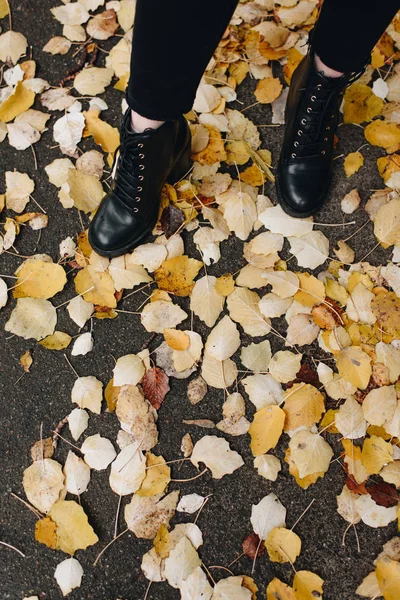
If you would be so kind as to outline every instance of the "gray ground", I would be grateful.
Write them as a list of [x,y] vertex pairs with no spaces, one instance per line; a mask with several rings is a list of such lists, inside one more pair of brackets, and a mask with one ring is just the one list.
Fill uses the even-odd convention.
[[[344,483],[344,470],[339,462],[334,463],[325,477],[305,492],[294,483],[285,465],[277,481],[272,484],[258,476],[253,468],[248,437],[229,439],[231,446],[242,454],[247,464],[233,475],[216,482],[208,475],[192,483],[171,484],[170,490],[177,486],[185,493],[214,494],[197,521],[206,539],[200,553],[205,564],[226,566],[241,553],[241,542],[251,530],[249,518],[251,505],[273,490],[288,509],[288,526],[292,525],[314,497],[315,503],[296,528],[304,544],[295,569],[310,569],[325,578],[325,600],[350,600],[356,598],[355,589],[372,567],[372,563],[384,543],[395,534],[395,526],[374,530],[362,524],[356,526],[362,552],[357,552],[354,530],[349,531],[344,548],[341,537],[347,525],[337,513],[335,498]],[[55,600],[62,597],[53,575],[56,566],[65,557],[34,541],[35,516],[9,494],[13,492],[24,498],[21,473],[30,464],[29,449],[39,437],[40,422],[45,437],[71,409],[70,393],[75,377],[61,353],[48,351],[33,342],[5,335],[3,326],[15,304],[11,299],[1,314],[0,337],[1,375],[0,388],[2,425],[1,446],[2,467],[0,539],[22,549],[26,558],[0,546],[1,575],[0,598],[18,600],[33,594],[49,600]],[[86,551],[76,553],[85,571],[82,587],[70,595],[70,599],[133,600],[144,598],[147,583],[140,569],[141,557],[151,544],[127,534],[114,544],[95,568],[91,566],[100,548],[113,537],[117,498],[109,488],[107,474],[94,472],[89,490],[82,498],[82,504],[102,542]],[[17,247],[23,256],[45,251],[57,259],[59,241],[81,230],[77,212],[63,210],[42,168],[60,155],[48,131],[35,146],[39,170],[35,170],[31,151],[17,152],[5,141],[0,145],[1,187],[4,192],[4,171],[16,168],[29,174],[36,182],[35,197],[50,215],[50,221],[37,244],[37,234],[27,228],[18,239]],[[110,379],[115,357],[138,351],[148,337],[136,316],[120,314],[116,320],[94,321],[95,350],[86,356],[73,358],[73,364],[80,375],[94,375],[105,383]],[[179,457],[181,438],[189,430],[195,442],[205,432],[182,424],[184,418],[220,420],[223,393],[214,389],[196,408],[189,404],[185,392],[187,381],[172,380],[171,390],[159,413],[160,444],[155,450],[169,460]],[[13,8],[14,30],[26,34],[38,66],[38,74],[56,85],[72,64],[71,52],[67,57],[53,57],[40,50],[50,37],[60,33],[61,27],[53,21],[49,8],[55,3],[51,0],[33,3],[21,0]],[[368,147],[363,150],[366,165],[349,181],[343,176],[343,160],[339,157],[329,203],[316,219],[322,223],[341,223],[344,219],[337,202],[354,187],[358,187],[364,203],[372,190],[383,187],[376,166],[377,150]],[[271,563],[265,555],[256,562],[255,577],[260,589],[258,597],[263,599],[266,584],[275,576],[291,583],[292,568]],[[222,243],[223,258],[210,272],[218,275],[228,271],[233,272],[243,265],[242,245],[232,239]],[[339,154],[357,150],[364,142],[362,129],[352,126],[340,128]],[[90,416],[89,434],[100,432],[114,440],[118,429],[115,415]],[[272,150],[276,165],[283,128],[262,127],[263,146]],[[352,242],[359,260],[376,244],[369,224]],[[116,126],[120,116],[120,93],[112,89],[104,95],[110,107],[104,118]],[[366,214],[361,209],[353,215],[358,225],[345,228],[323,228],[332,241],[345,237],[366,220]],[[155,600],[178,599],[179,593],[164,583],[152,585],[148,598]],[[257,106],[246,112],[257,125],[270,122],[270,109]],[[28,347],[32,350],[34,361],[31,372],[20,379],[22,372],[18,359]],[[11,275],[22,260],[14,256],[2,255],[0,273]],[[59,309],[57,329],[76,335],[76,329],[63,309]],[[251,560],[244,556],[231,567],[234,574],[251,574]],[[251,82],[241,86],[239,97],[245,107],[254,102]],[[72,277],[68,285],[53,301],[60,304],[74,295]],[[185,464],[181,470],[173,469],[173,478],[193,477],[193,466]],[[120,305],[125,310],[134,310],[142,301],[143,297],[133,296]],[[391,256],[379,250],[369,256],[370,263],[378,264]],[[63,461],[69,448],[62,442],[54,457]],[[211,569],[214,579],[228,575],[222,569]],[[275,199],[274,188],[268,183],[265,191]],[[173,523],[191,520],[178,514]],[[275,338],[270,340],[275,351],[278,346]],[[121,516],[119,532],[126,527]],[[283,458],[281,446],[276,453]],[[248,405],[248,417],[254,411]]]

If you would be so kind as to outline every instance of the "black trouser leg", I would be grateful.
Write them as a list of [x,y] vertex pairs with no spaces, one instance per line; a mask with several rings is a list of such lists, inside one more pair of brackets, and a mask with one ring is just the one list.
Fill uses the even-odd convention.
[[320,15],[312,36],[312,46],[315,52],[327,66],[340,72],[348,73],[359,70],[367,62],[371,51],[397,12],[400,8],[400,0],[324,0]]
[[225,30],[236,7],[238,0],[202,0],[198,3],[191,0],[137,0],[133,37],[130,78],[127,91],[127,102],[131,108],[146,118],[158,120],[169,120],[177,118],[191,109],[199,82],[208,63]]

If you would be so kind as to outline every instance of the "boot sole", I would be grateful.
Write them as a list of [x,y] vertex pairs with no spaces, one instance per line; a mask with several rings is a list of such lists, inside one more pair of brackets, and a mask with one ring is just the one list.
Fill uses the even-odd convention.
[[[114,250],[106,251],[97,247],[91,240],[90,228],[89,227],[88,241],[93,250],[102,257],[113,258],[123,255],[134,249],[142,243],[145,239],[149,237],[157,221],[156,219],[153,224],[144,230],[139,237],[124,246]],[[185,176],[192,167],[193,162],[190,156],[191,143],[189,140],[189,144],[184,148],[167,178],[166,183],[173,185],[175,184]]]

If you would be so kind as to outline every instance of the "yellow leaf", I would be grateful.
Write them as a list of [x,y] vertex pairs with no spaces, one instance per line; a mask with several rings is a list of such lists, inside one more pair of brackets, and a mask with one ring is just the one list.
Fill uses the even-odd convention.
[[322,589],[324,581],[317,575],[309,571],[299,571],[294,574],[293,586],[297,600],[315,600],[319,598],[322,600],[323,589]]
[[164,338],[169,347],[175,350],[181,351],[185,350],[189,347],[190,343],[190,339],[188,335],[183,331],[175,329],[164,329],[163,332]]
[[289,466],[289,472],[295,479],[297,484],[303,489],[307,489],[311,485],[315,483],[320,477],[324,477],[325,472],[318,472],[305,476],[307,477],[300,478],[298,469],[291,456],[291,452],[289,447],[285,454],[285,460]]
[[372,145],[384,148],[390,153],[398,150],[400,146],[400,128],[397,124],[381,120],[376,120],[366,126],[364,132],[366,140]]
[[88,519],[82,507],[74,501],[66,501],[62,500],[55,503],[52,507],[48,515],[55,523],[57,527],[56,536],[56,549],[72,555],[79,549],[85,549],[89,546],[98,542],[98,538],[93,529],[88,522]]
[[370,357],[359,347],[355,346],[350,346],[341,350],[338,355],[336,361],[339,375],[360,389],[365,389],[368,385],[372,372]]
[[82,171],[75,169],[68,169],[68,184],[70,189],[69,194],[73,201],[75,207],[87,213],[94,211],[99,206],[100,202],[104,195],[104,191],[101,183],[95,175],[88,174]]
[[383,246],[385,248],[392,245],[400,245],[400,199],[394,198],[389,202],[380,207],[374,219],[374,233],[378,240]]
[[324,283],[309,273],[302,273],[298,272],[297,275],[299,282],[299,289],[294,296],[294,299],[304,306],[313,306],[324,301],[325,295]]
[[147,454],[146,469],[146,475],[139,490],[136,493],[136,495],[143,496],[155,496],[164,492],[170,481],[170,467],[165,462],[164,458],[161,456],[156,456],[150,452]]
[[359,124],[370,121],[375,117],[380,115],[384,104],[383,100],[375,95],[370,87],[362,83],[356,83],[347,88],[344,98],[344,114],[343,118],[345,123],[355,123]]
[[0,106],[0,122],[6,123],[12,121],[14,118],[30,108],[33,104],[35,100],[35,93],[31,91],[23,85],[23,82],[19,81],[12,95],[7,98]]
[[237,164],[238,165],[243,165],[249,161],[250,157],[247,146],[246,142],[242,140],[234,140],[226,142],[225,149],[227,153],[227,157],[225,162],[229,165]]
[[276,527],[271,530],[265,542],[265,545],[269,555],[269,557],[272,562],[285,563],[287,562],[294,563],[301,551],[301,540],[299,536],[291,530],[289,530],[283,527]]
[[394,292],[379,292],[371,302],[371,309],[377,319],[377,325],[392,338],[391,340],[400,338],[400,298],[398,298]]
[[237,85],[239,85],[245,78],[248,72],[249,68],[247,62],[243,61],[238,61],[229,65],[229,71],[231,75],[236,81]]
[[281,435],[285,419],[285,413],[278,405],[270,405],[256,412],[253,420],[248,431],[251,437],[251,449],[254,456],[260,456],[276,446]]
[[230,273],[225,273],[225,274],[217,278],[215,284],[215,289],[221,296],[226,297],[230,295],[233,291],[235,287],[235,283],[233,277]]
[[39,342],[39,344],[46,348],[50,350],[62,350],[68,347],[72,339],[69,335],[63,332],[59,331],[55,331],[52,335],[48,336]]
[[326,295],[330,298],[336,301],[343,306],[346,304],[348,298],[348,294],[345,288],[336,281],[329,278],[327,278],[325,287]]
[[129,78],[129,73],[127,73],[120,77],[120,78],[113,87],[117,90],[123,92],[125,91],[128,84]]
[[244,574],[242,582],[242,587],[244,587],[250,591],[252,593],[251,600],[257,600],[257,593],[259,589],[254,580],[254,579]]
[[297,600],[294,590],[286,584],[281,581],[277,578],[274,578],[269,584],[266,591],[266,600]]
[[271,103],[279,97],[281,93],[282,89],[282,85],[279,78],[268,77],[259,81],[255,91],[255,96],[258,102],[263,104],[267,103]]
[[99,113],[96,109],[82,112],[85,118],[86,128],[89,134],[93,136],[95,142],[100,145],[103,151],[113,153],[118,147],[120,143],[120,137],[119,130],[99,118]]
[[400,170],[400,154],[392,154],[387,156],[381,157],[377,159],[377,164],[379,172],[385,183],[389,179],[392,174]]
[[338,410],[330,409],[325,413],[325,414],[321,421],[319,425],[321,430],[326,431],[330,433],[338,434],[339,432],[335,425],[335,420]]
[[159,289],[173,293],[179,296],[189,296],[194,286],[194,279],[202,267],[203,263],[195,259],[190,258],[186,255],[182,255],[166,260],[154,273]]
[[287,391],[284,406],[284,411],[286,416],[284,427],[285,431],[293,431],[301,427],[309,428],[320,420],[322,414],[325,410],[324,398],[317,388],[309,384],[300,383],[295,385]]
[[159,557],[163,559],[168,557],[170,552],[170,539],[169,532],[165,524],[163,522],[160,526],[156,536],[153,543],[155,551]]
[[104,391],[104,395],[107,405],[109,412],[114,412],[116,408],[118,400],[118,395],[120,390],[120,386],[114,386],[114,380],[115,379],[111,378],[106,387]]
[[356,446],[348,439],[342,439],[342,444],[345,452],[344,461],[347,467],[349,474],[353,476],[357,483],[361,484],[368,479],[368,474],[362,462],[362,450],[360,447]]
[[62,266],[54,263],[46,262],[40,260],[28,259],[17,269],[16,274],[18,278],[17,283],[13,293],[15,298],[23,298],[27,297],[47,299],[52,297],[63,289],[67,281],[66,274]]
[[209,130],[210,134],[209,142],[205,149],[192,155],[193,160],[200,163],[202,165],[212,165],[217,162],[221,162],[226,160],[227,156],[224,146],[224,141],[222,138],[221,132],[215,127],[210,125],[205,125],[208,130]]
[[261,169],[255,164],[253,164],[245,170],[239,173],[240,179],[246,183],[252,186],[257,187],[261,186],[266,181],[266,177]]
[[333,456],[333,452],[331,447],[321,435],[305,430],[299,430],[291,439],[289,445],[291,453],[291,458],[299,470],[299,476],[303,478],[316,473],[325,473],[329,468],[330,462]]
[[344,168],[347,178],[353,175],[363,166],[364,162],[364,158],[361,153],[357,151],[358,152],[353,152],[349,154],[345,157],[344,164]]
[[370,475],[379,473],[386,464],[393,461],[393,447],[390,442],[386,442],[380,437],[374,435],[369,438],[366,438],[363,445],[361,456],[362,463],[366,470]]
[[55,522],[49,517],[46,517],[36,522],[35,529],[35,540],[46,545],[52,549],[56,549],[56,531],[57,527]]
[[387,556],[383,556],[378,559],[376,565],[376,574],[379,586],[380,589],[385,600],[398,600],[400,597],[400,563],[391,559]]
[[117,304],[114,294],[115,291],[112,279],[108,273],[95,271],[90,265],[80,270],[75,278],[75,287],[77,294],[82,295],[85,300],[101,306],[106,306],[112,308],[116,308]]
[[24,372],[29,373],[30,369],[30,367],[33,363],[33,359],[30,350],[27,350],[20,358],[20,363],[23,368]]
[[9,14],[9,7],[8,0],[0,0],[0,19],[2,19]]
[[304,56],[294,47],[289,49],[287,56],[287,63],[283,66],[283,71],[286,83],[289,85],[293,74],[295,70],[304,57]]

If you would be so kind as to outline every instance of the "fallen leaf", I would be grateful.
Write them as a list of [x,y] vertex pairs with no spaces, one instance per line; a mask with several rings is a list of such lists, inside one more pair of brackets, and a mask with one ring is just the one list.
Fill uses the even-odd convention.
[[74,558],[69,558],[59,563],[55,571],[54,576],[64,596],[66,596],[74,589],[80,587],[84,572],[79,562]]
[[229,444],[225,439],[214,436],[203,436],[195,445],[190,460],[197,468],[200,462],[204,463],[211,471],[214,479],[221,479],[224,475],[233,473],[237,469],[241,467],[244,463],[240,455],[236,452],[231,450]]

